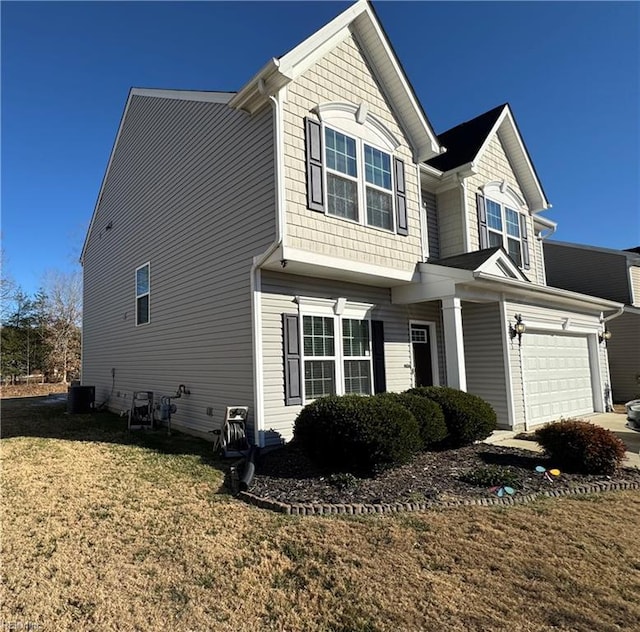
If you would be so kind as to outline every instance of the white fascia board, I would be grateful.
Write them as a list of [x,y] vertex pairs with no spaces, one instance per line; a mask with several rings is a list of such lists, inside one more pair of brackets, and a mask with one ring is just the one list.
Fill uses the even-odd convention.
[[224,92],[202,91],[160,89],[144,88],[132,88],[131,92],[131,96],[135,96],[181,100],[226,104],[237,94],[234,92]]
[[504,125],[515,141],[523,159],[527,166],[527,170],[528,174],[516,174],[518,177],[527,178],[532,182],[538,197],[538,200],[527,200],[531,212],[533,213],[550,208],[551,206],[545,197],[533,167],[530,160],[522,139],[519,134],[509,106],[505,105],[503,110],[476,155],[472,164],[477,165],[480,161],[492,139]]
[[507,106],[505,120],[508,122],[509,130],[513,135],[524,160],[527,165],[529,174],[540,200],[540,204],[537,206],[532,206],[530,211],[535,212],[551,208],[551,204],[546,199],[540,183],[538,179],[525,146],[523,140],[518,132],[515,122],[509,108]]
[[266,86],[269,85],[269,94],[274,94],[280,88],[288,83],[288,79],[283,77],[279,71],[279,60],[275,58],[271,58],[263,67],[242,89],[233,96],[228,103],[230,107],[248,112],[250,114],[254,113],[267,103],[267,90]]
[[[537,212],[531,215],[534,222],[534,224],[539,226],[543,228],[556,229],[557,227],[557,223],[549,219],[539,215],[538,216]],[[546,243],[551,243],[550,241]]]
[[267,269],[283,271],[287,273],[294,273],[355,282],[382,287],[388,287],[395,284],[410,283],[417,278],[414,270],[404,270],[386,267],[298,249],[285,246],[277,249],[265,263],[263,267]]
[[434,279],[438,279],[443,278],[451,280],[457,283],[466,282],[471,282],[473,279],[473,271],[430,263],[420,263],[418,267],[421,277],[422,282],[425,283],[429,282]]
[[535,285],[531,283],[507,278],[502,279],[482,272],[474,272],[473,276],[478,281],[494,284],[508,295],[538,299],[538,303],[549,301],[555,304],[575,305],[591,310],[608,310],[617,311],[624,307],[622,303],[607,300],[592,296],[548,286]]
[[490,274],[489,269],[491,266],[499,262],[510,270],[516,277],[525,282],[530,282],[524,274],[502,250],[498,250],[488,259],[478,267],[476,271]]
[[119,140],[124,124],[125,119],[133,96],[133,89],[130,89],[127,99],[120,121],[115,139],[112,147],[107,165],[103,177],[90,222],[85,238],[79,261],[82,266],[84,262],[84,258],[90,235],[93,228],[97,212],[104,190],[106,182],[111,166]]
[[[382,72],[381,81],[383,88],[390,82],[396,82],[402,87],[402,93],[406,98],[407,102],[403,112],[396,112],[405,125],[405,130],[412,141],[414,152],[414,162],[421,163],[444,152],[419,103],[378,21],[369,5],[365,3],[366,9],[353,24],[356,34],[361,33],[361,43],[367,43],[373,61],[377,64]],[[376,37],[371,40],[367,35],[367,30],[374,32]]]
[[408,285],[393,287],[391,290],[391,300],[392,304],[408,304],[424,302],[441,299],[445,297],[455,297],[456,289],[455,283],[451,280],[441,279],[440,281],[427,284],[423,283],[415,283]]

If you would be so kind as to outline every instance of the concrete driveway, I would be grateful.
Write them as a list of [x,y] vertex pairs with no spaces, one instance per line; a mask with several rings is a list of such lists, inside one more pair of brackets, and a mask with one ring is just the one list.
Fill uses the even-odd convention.
[[[624,442],[627,449],[626,457],[623,466],[640,468],[640,431],[634,430],[632,423],[627,421],[625,414],[613,413],[596,413],[582,418],[585,420],[608,429]],[[536,452],[542,451],[539,445],[534,441],[514,438],[517,433],[509,431],[498,430],[485,440],[485,443],[501,445],[526,449]]]

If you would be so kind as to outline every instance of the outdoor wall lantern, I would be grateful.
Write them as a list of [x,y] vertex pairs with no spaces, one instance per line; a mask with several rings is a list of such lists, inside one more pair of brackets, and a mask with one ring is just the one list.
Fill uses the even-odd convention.
[[521,341],[522,335],[526,330],[526,325],[522,322],[522,318],[521,314],[515,314],[515,325],[510,325],[510,336],[513,340],[517,335],[518,339],[518,342],[521,346]]
[[600,343],[605,342],[605,343],[611,339],[612,335],[612,333],[607,329],[605,324],[605,326],[603,330],[599,335],[599,339]]

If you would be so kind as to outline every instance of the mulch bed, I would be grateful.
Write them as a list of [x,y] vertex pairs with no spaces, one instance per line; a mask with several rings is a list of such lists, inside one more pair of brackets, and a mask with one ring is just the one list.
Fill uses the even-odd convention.
[[267,500],[290,504],[336,504],[353,503],[372,504],[405,503],[487,498],[497,494],[486,487],[478,487],[461,480],[465,473],[484,466],[504,466],[518,483],[512,485],[516,490],[516,496],[541,493],[553,490],[565,490],[604,483],[632,482],[640,485],[640,468],[621,468],[612,476],[574,474],[563,472],[551,482],[534,470],[539,465],[549,469],[557,467],[544,456],[527,450],[480,443],[453,450],[432,451],[420,454],[409,464],[386,471],[372,478],[357,478],[331,475],[316,467],[294,442],[259,457],[256,474],[250,490],[251,494]]

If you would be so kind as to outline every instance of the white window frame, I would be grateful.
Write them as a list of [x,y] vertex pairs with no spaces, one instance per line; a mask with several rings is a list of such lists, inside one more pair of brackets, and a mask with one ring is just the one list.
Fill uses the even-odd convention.
[[[387,149],[367,139],[357,136],[333,124],[322,124],[323,162],[325,166],[324,173],[324,190],[327,192],[324,211],[327,216],[388,233],[396,233],[396,202],[394,193],[395,189],[394,154]],[[356,142],[356,164],[357,178],[333,169],[328,166],[327,153],[326,130],[334,131]],[[329,212],[328,175],[333,175],[357,183],[357,216],[356,220]],[[386,189],[375,184],[366,181],[365,160],[365,145],[389,156],[391,183],[390,189]],[[390,219],[390,227],[387,228],[368,223],[367,197],[366,193],[368,188],[389,195],[391,200]]]
[[[299,332],[302,381],[301,387],[302,397],[302,406],[312,402],[315,398],[307,397],[305,379],[305,362],[316,360],[334,361],[335,395],[345,395],[345,379],[344,364],[345,360],[367,360],[369,364],[369,374],[370,394],[373,394],[374,389],[372,328],[370,312],[374,305],[364,303],[348,302],[345,298],[333,299],[327,299],[296,297],[299,307]],[[332,318],[334,325],[334,356],[307,356],[304,352],[304,320],[305,316],[314,317]],[[362,356],[346,356],[344,352],[344,346],[342,324],[344,320],[355,320],[367,322],[369,336],[368,347],[368,355]]]
[[[523,201],[512,189],[505,181],[499,183],[495,182],[489,184],[482,187],[485,198],[487,222],[487,228],[489,243],[491,234],[500,235],[502,246],[509,255],[509,240],[517,241],[519,245],[520,255],[520,262],[515,261],[519,268],[523,269],[523,244],[521,215],[528,213]],[[499,231],[489,225],[489,219],[488,202],[492,202],[500,207],[501,221],[502,229]],[[509,234],[507,230],[507,209],[515,213],[518,219],[518,229],[519,235],[517,238]]]
[[[135,325],[136,327],[145,325],[150,323],[150,307],[151,281],[150,262],[146,262],[146,263],[136,268],[134,277],[135,297]],[[148,287],[146,292],[138,293],[138,272],[144,268],[148,268],[147,277],[148,281],[147,283]],[[138,315],[138,309],[139,299],[146,297],[148,297],[147,304],[147,320],[144,322],[139,322]]]

